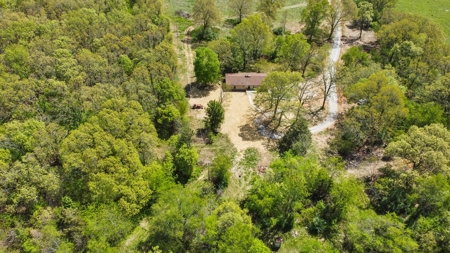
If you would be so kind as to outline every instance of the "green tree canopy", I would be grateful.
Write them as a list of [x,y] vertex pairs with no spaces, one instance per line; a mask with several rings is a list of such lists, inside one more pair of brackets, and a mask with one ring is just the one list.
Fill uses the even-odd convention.
[[206,30],[216,23],[220,22],[220,12],[218,9],[214,0],[195,0],[195,2],[193,8],[193,17],[196,22],[202,25],[202,38],[204,38]]
[[411,162],[414,168],[422,172],[436,173],[443,172],[448,170],[450,153],[450,133],[442,124],[433,124],[420,128],[414,125],[408,130],[407,134],[402,135],[388,145],[385,151],[385,156],[399,156],[404,158]]
[[205,128],[206,128],[214,132],[218,130],[224,119],[225,113],[223,106],[219,102],[215,100],[210,100],[212,101],[209,101],[206,109]]
[[199,84],[204,85],[211,84],[217,81],[220,77],[220,63],[218,57],[216,53],[210,49],[205,47],[201,47],[196,50],[196,56],[194,62],[194,69],[195,75]]
[[259,14],[255,14],[248,17],[230,31],[231,39],[232,42],[236,43],[240,53],[243,65],[241,69],[246,70],[252,62],[260,57],[268,48],[270,44],[272,36],[270,28],[267,24],[263,22],[262,18]]

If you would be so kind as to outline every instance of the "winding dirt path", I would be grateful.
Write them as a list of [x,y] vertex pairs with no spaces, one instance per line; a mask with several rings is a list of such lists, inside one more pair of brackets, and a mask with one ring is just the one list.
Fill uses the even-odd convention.
[[194,71],[193,62],[194,58],[191,45],[192,43],[192,39],[190,35],[190,34],[194,28],[194,26],[191,26],[186,29],[184,33],[184,37],[182,41],[183,43],[183,50],[185,55],[186,61],[186,77],[187,83],[183,85],[189,85],[193,82],[192,78],[194,75]]

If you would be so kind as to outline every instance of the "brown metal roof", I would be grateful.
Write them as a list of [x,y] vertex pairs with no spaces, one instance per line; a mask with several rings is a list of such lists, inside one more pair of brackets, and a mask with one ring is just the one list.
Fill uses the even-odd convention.
[[265,73],[236,73],[234,74],[226,74],[225,78],[226,80],[226,84],[232,86],[238,85],[251,86],[260,86],[262,82],[262,80],[268,75]]

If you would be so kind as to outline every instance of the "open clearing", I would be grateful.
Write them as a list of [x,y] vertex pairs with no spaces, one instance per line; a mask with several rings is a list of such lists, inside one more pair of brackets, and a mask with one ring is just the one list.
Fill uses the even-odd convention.
[[421,0],[399,0],[396,5],[396,9],[406,12],[415,13],[421,15],[430,19],[437,23],[442,25],[447,38],[447,42],[450,42],[450,0],[427,0],[429,1]]

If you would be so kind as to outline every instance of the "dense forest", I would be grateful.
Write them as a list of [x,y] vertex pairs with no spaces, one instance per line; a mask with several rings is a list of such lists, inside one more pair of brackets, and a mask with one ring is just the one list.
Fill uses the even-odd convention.
[[[206,108],[205,128],[215,151],[211,164],[199,164],[199,153],[192,140],[195,133],[188,115],[189,107],[180,77],[181,68],[173,28],[172,13],[165,13],[163,0],[0,0],[0,252],[321,252],[450,252],[450,110],[450,47],[440,26],[421,16],[395,11],[393,0],[308,0],[301,14],[302,33],[292,34],[284,25],[274,28],[286,0],[228,0],[228,9],[236,15],[225,35],[220,31],[221,15],[214,0],[194,0],[191,19],[178,17],[176,22],[195,22],[192,37],[198,47],[194,65],[198,86],[205,89],[228,72],[272,70],[259,88],[255,102],[269,118],[267,127],[283,134],[273,147],[274,158],[264,174],[254,172],[262,157],[250,148],[238,156],[235,149],[220,145],[219,140],[227,138],[219,132],[225,114],[219,101],[211,101]],[[312,112],[308,110],[307,90],[318,86],[324,95],[317,110],[323,111],[330,88],[326,80],[332,77],[349,108],[339,116],[328,147],[320,152],[314,147],[308,124]],[[342,22],[350,23],[361,35],[369,30],[375,31],[377,39],[373,45],[351,47],[343,54],[335,72],[328,69],[327,58],[333,35]],[[373,154],[380,153],[385,166],[362,177],[355,177],[347,173],[348,164],[358,160],[362,164],[380,159]],[[243,177],[248,184],[240,197],[233,198],[223,193],[242,176],[231,172],[235,166],[251,172]]]

